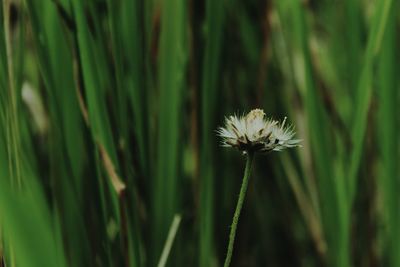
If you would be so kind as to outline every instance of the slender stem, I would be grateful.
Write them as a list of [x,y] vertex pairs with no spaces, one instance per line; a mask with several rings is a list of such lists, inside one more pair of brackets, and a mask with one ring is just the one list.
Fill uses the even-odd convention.
[[234,215],[231,227],[228,246],[227,253],[224,265],[224,267],[229,267],[231,260],[236,232],[238,222],[241,211],[248,186],[248,182],[251,174],[252,164],[254,157],[254,153],[252,152],[248,152],[247,157],[246,165],[243,179],[240,192],[239,197]]

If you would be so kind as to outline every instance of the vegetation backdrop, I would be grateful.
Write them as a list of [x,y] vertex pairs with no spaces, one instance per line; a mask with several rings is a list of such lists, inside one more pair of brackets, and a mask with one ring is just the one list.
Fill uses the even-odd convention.
[[244,113],[253,108],[261,108],[271,117],[281,120],[286,116],[296,127],[296,137],[303,140],[301,148],[257,156],[237,234],[232,266],[400,266],[399,123],[399,34],[398,0],[342,0],[338,1],[294,0],[239,1],[195,0],[1,0],[0,11],[0,266],[34,267],[75,266],[195,266],[206,267],[221,266],[226,252],[230,224],[239,191],[245,160],[239,151],[221,147],[215,131],[227,115]]

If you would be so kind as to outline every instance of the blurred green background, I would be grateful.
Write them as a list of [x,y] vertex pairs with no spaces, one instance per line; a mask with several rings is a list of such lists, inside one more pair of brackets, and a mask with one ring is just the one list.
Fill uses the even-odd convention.
[[0,20],[0,267],[111,266],[194,266],[207,267],[222,266],[228,241],[229,228],[240,187],[245,160],[239,151],[221,147],[215,131],[226,115],[246,113],[253,108],[262,108],[271,117],[281,120],[286,116],[296,127],[296,137],[303,140],[301,148],[257,156],[238,230],[231,266],[400,266],[399,121],[399,34],[398,0],[269,0],[263,1],[173,0],[1,0]]

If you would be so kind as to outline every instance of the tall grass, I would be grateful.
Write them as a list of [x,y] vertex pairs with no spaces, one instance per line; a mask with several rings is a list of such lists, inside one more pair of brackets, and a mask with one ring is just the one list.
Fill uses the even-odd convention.
[[399,159],[398,124],[399,87],[397,58],[399,27],[396,1],[306,1],[290,0],[258,2],[173,0],[157,1],[2,0],[0,12],[0,266],[201,266],[222,266],[229,234],[229,226],[239,190],[245,158],[237,152],[220,147],[215,131],[225,114],[246,112],[255,107],[263,108],[269,116],[280,119],[286,116],[295,124],[298,138],[303,139],[303,147],[292,151],[258,156],[236,237],[231,266],[399,266],[400,220],[399,178],[397,163]]

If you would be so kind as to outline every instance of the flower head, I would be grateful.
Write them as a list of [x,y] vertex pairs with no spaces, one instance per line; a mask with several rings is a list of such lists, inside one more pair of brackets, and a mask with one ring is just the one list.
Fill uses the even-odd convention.
[[301,140],[297,139],[293,139],[295,133],[292,126],[285,126],[286,117],[282,123],[271,119],[265,119],[265,114],[263,110],[259,109],[255,109],[243,116],[230,116],[225,118],[225,126],[218,128],[217,133],[222,139],[223,146],[228,146],[235,147],[244,152],[259,152],[280,151],[283,149],[298,146]]

